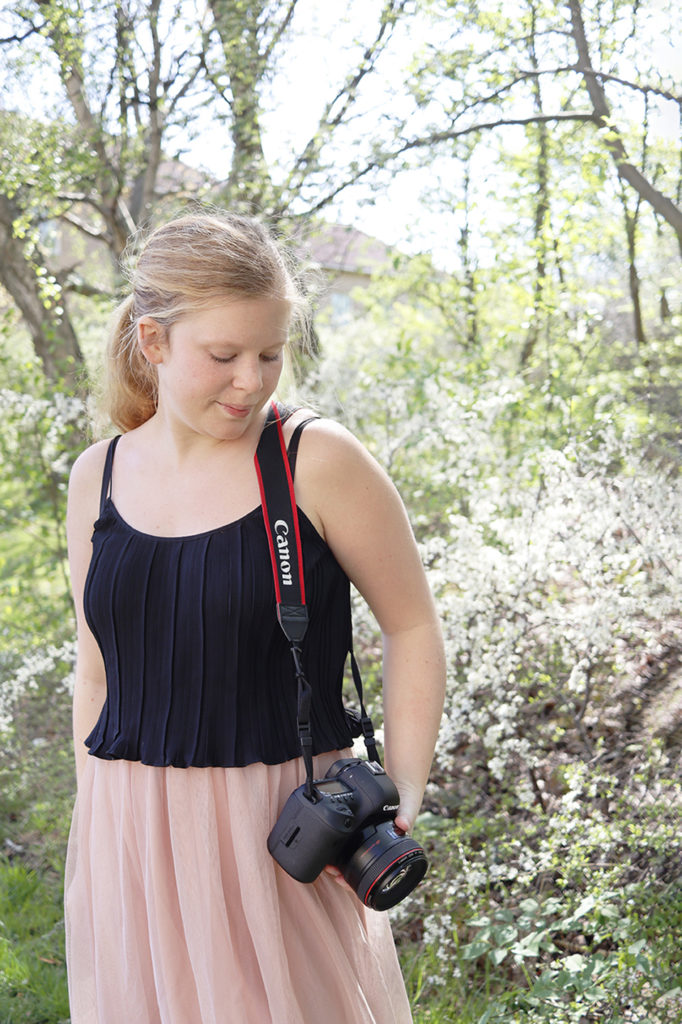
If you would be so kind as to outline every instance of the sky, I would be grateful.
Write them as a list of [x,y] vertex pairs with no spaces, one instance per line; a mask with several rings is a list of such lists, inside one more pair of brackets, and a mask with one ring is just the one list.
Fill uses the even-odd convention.
[[[279,73],[270,84],[270,95],[264,97],[267,154],[271,166],[276,169],[283,153],[300,150],[314,130],[324,103],[335,83],[341,81],[349,66],[348,48],[360,54],[360,43],[372,38],[383,0],[346,0],[342,6],[318,0],[299,0],[294,25],[305,25],[305,35],[298,35],[286,48]],[[437,199],[458,194],[458,167],[451,161],[441,159],[420,170],[382,179],[382,187],[372,192],[372,206],[358,203],[368,189],[349,190],[324,214],[330,219],[352,224],[391,245],[397,244],[409,251],[431,249],[446,266],[455,254],[461,221],[456,211]],[[363,82],[363,104],[378,116],[395,109],[399,94],[388,91],[385,83],[397,80],[414,46],[429,39],[418,21],[410,23],[410,36],[398,29],[392,41],[390,54],[384,56],[384,76],[370,76]],[[210,121],[207,112],[195,111],[195,127],[202,128],[182,157],[190,165],[206,168],[221,179],[229,163],[228,134]],[[658,10],[662,28],[652,42],[658,67],[665,73],[679,76],[679,32],[671,32],[663,14],[666,0],[648,0]],[[513,147],[515,137],[523,143],[523,132],[505,128],[504,132],[490,133],[478,151],[473,173],[478,187],[485,187],[486,177],[494,178],[496,149],[501,140]],[[46,72],[29,83],[24,96],[17,98],[28,112],[45,109],[50,90]],[[659,130],[674,137],[679,131],[678,112],[674,104],[667,104],[665,118],[659,120]],[[10,11],[14,4],[0,1],[0,30],[3,10]],[[424,201],[424,192],[431,193],[432,207]]]
[[[306,26],[306,34],[288,45],[279,75],[272,84],[272,113],[264,118],[268,150],[266,154],[275,168],[279,153],[302,149],[314,129],[331,84],[341,80],[349,67],[347,48],[372,37],[382,0],[348,0],[342,7],[319,0],[299,0],[296,23]],[[437,159],[428,167],[382,180],[382,187],[372,193],[372,205],[357,202],[368,189],[350,190],[324,212],[327,218],[351,224],[391,245],[399,245],[408,251],[432,250],[443,267],[455,262],[461,218],[436,201],[434,210],[423,198],[453,194],[459,186],[452,161]],[[399,30],[393,36],[390,53],[384,57],[383,78],[369,76],[363,83],[364,103],[378,114],[398,103],[397,94],[387,94],[383,79],[400,76],[415,44],[424,44],[430,37],[418,20],[412,22],[409,36]],[[660,74],[676,78],[681,93],[679,34],[670,30],[664,11],[667,0],[651,0],[647,6],[657,10],[661,28],[651,42]],[[512,148],[525,144],[523,129],[506,129],[489,134],[479,147],[473,165],[473,177],[479,187],[485,188],[487,178],[494,179],[497,150],[501,143]],[[220,175],[229,154],[218,150],[209,130],[193,147],[186,160]],[[672,102],[650,111],[652,130],[672,139],[679,137],[679,110]],[[283,115],[282,92],[286,97]],[[588,109],[584,101],[579,109]]]
[[[316,129],[324,104],[336,82],[341,82],[350,67],[348,49],[360,53],[358,41],[367,42],[375,32],[382,0],[346,0],[343,6],[316,0],[298,0],[296,24],[306,26],[306,36],[295,38],[285,51],[279,74],[271,86],[271,95],[264,98],[266,156],[275,171],[281,153],[300,152]],[[367,194],[367,189],[354,190],[342,196],[325,214],[329,219],[351,224],[389,244],[410,243],[412,234],[426,237],[434,232],[418,228],[425,215],[419,192],[434,178],[428,171],[386,180],[381,190],[373,193],[373,205],[358,205],[358,194]],[[216,146],[215,134],[208,129],[194,143],[184,158],[194,166],[203,167],[220,177],[229,158],[228,146]],[[395,103],[395,96],[387,95],[383,80],[370,76],[363,81],[364,106],[375,109],[378,117],[389,103]],[[406,38],[396,31],[392,41],[393,56],[386,54],[384,63],[389,72],[400,73],[415,40]],[[282,94],[287,98],[283,109],[281,104]]]

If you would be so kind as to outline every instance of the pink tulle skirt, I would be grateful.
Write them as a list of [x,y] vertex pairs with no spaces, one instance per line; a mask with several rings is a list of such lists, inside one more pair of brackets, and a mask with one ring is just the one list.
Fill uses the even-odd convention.
[[[71,1024],[408,1024],[412,1019],[386,914],[367,910],[356,897],[323,873],[314,884],[302,884],[289,877],[268,854],[265,840],[289,793],[305,779],[300,759],[272,767],[258,763],[242,768],[159,768],[122,760],[108,761],[89,756],[79,790],[68,848],[65,899]],[[340,755],[333,753],[317,758],[317,777]]]

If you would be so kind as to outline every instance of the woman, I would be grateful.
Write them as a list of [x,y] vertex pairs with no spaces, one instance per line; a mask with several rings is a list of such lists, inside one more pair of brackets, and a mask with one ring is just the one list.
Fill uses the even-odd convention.
[[[120,438],[94,444],[75,462],[69,487],[68,538],[79,637],[73,724],[79,789],[67,860],[67,955],[73,1024],[269,1024],[390,1024],[412,1020],[386,916],[366,909],[332,866],[312,884],[300,884],[283,871],[266,850],[267,836],[289,795],[305,778],[296,729],[296,689],[287,646],[275,618],[273,584],[254,460],[268,405],[278,383],[290,327],[303,306],[293,278],[268,232],[248,217],[189,215],[155,230],[139,256],[130,296],[118,309],[109,349],[110,411]],[[405,512],[394,487],[360,444],[341,427],[297,410],[284,422],[285,439],[298,449],[294,472],[311,621],[303,650],[313,690],[312,724],[316,777],[320,777],[351,743],[339,691],[350,640],[349,579],[357,586],[376,615],[384,637],[385,762],[401,797],[395,825],[408,832],[418,813],[432,758],[443,701],[443,655],[437,618]]]

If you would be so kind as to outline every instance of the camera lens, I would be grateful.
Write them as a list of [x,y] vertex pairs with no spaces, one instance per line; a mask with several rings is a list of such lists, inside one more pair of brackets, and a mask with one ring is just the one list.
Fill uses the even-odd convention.
[[365,905],[377,910],[389,909],[407,896],[423,878],[428,866],[427,859],[421,846],[408,836],[399,835],[391,822],[385,822],[377,826],[365,828],[360,834],[360,844],[348,860],[343,875]]

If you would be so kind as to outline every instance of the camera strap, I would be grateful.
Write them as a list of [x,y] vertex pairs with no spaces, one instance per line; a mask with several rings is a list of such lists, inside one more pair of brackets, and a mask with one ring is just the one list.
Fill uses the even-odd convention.
[[[292,472],[282,427],[282,416],[276,403],[272,401],[254,459],[272,568],[278,620],[291,649],[298,689],[298,731],[306,772],[306,795],[314,800],[311,717],[312,688],[306,677],[302,662],[302,645],[308,625],[308,612],[306,604],[302,546]],[[364,707],[361,676],[351,647],[351,667],[354,683],[360,702],[360,725],[370,760],[380,763],[372,723]]]

